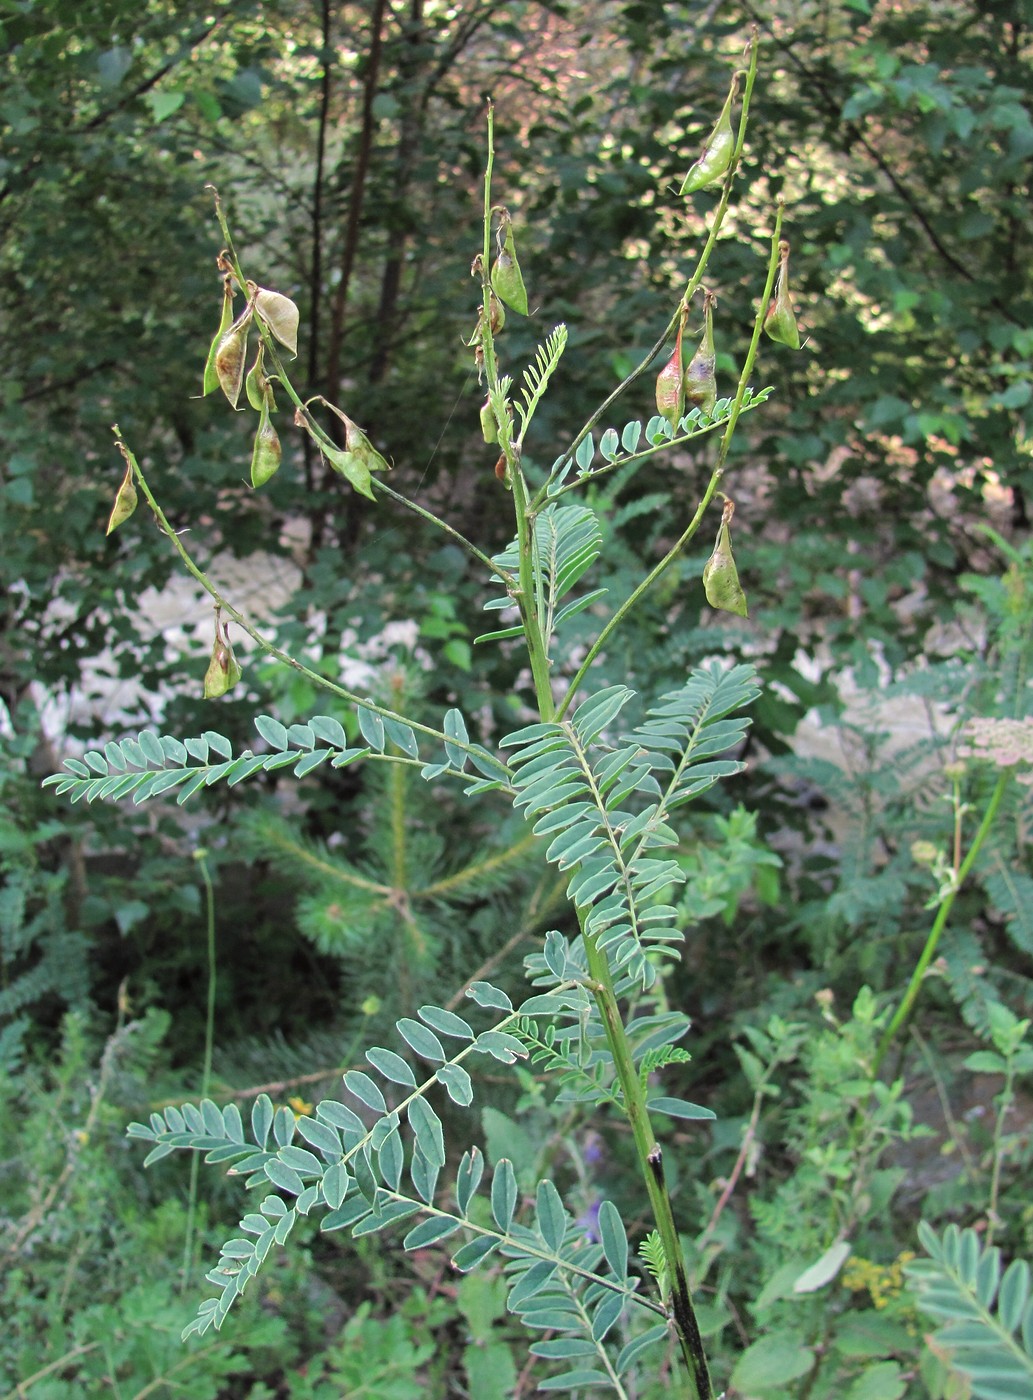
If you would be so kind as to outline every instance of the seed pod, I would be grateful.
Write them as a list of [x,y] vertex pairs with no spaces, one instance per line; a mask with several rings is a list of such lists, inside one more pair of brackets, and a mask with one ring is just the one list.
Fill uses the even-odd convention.
[[498,252],[490,273],[491,287],[500,299],[511,309],[524,316],[528,315],[528,300],[517,256],[510,217],[507,210],[500,210],[500,224],[496,235]]
[[747,616],[747,602],[740,584],[730,542],[729,524],[735,507],[731,501],[726,501],[713,553],[704,568],[702,578],[707,601],[714,608],[728,611],[743,617]]
[[800,337],[790,295],[788,277],[788,267],[790,244],[783,239],[779,244],[780,261],[774,294],[765,316],[764,328],[769,337],[776,342],[796,349],[800,348]]
[[294,355],[297,355],[297,342],[300,314],[297,306],[291,299],[280,293],[257,287],[249,282],[248,289],[254,300],[255,311],[268,328],[272,335]]
[[688,194],[707,187],[725,174],[731,162],[735,146],[735,135],[732,128],[731,117],[732,106],[738,90],[739,74],[733,76],[728,96],[717,122],[706,142],[699,157],[690,169],[681,186],[679,194]]
[[[244,385],[245,393],[250,406],[261,413],[265,404],[266,394],[271,394],[271,387],[265,374],[263,365],[265,348],[264,342],[259,338],[258,346],[255,359],[245,378]],[[274,404],[270,403],[270,408],[275,408]]]
[[217,348],[215,359],[215,367],[219,383],[232,406],[236,408],[243,380],[249,327],[253,309],[251,303],[222,337]]
[[217,611],[215,638],[209,663],[204,679],[203,699],[218,698],[226,694],[242,678],[242,671],[234,655],[229,641],[228,624],[224,625],[222,635],[220,635],[219,615]]
[[686,313],[683,309],[678,328],[675,347],[673,354],[658,376],[655,391],[656,403],[659,414],[667,420],[676,431],[684,411],[684,370],[682,354],[682,335]]
[[375,500],[371,485],[371,475],[373,471],[390,470],[390,464],[372,445],[364,432],[341,410],[321,396],[311,400],[320,402],[338,417],[345,425],[345,449],[338,448],[328,441],[325,435],[314,431],[307,414],[299,410],[295,417],[295,423],[306,429],[315,440],[321,452],[332,468],[344,476],[356,490],[371,500]]
[[109,535],[130,517],[136,509],[138,498],[133,478],[132,467],[127,463],[124,477],[117,493],[107,526],[106,535]]
[[697,407],[709,417],[712,412],[717,398],[716,373],[716,355],[713,337],[713,308],[716,302],[714,295],[708,291],[704,293],[704,330],[699,346],[684,372],[684,400],[686,408]]
[[490,399],[487,399],[480,409],[480,420],[482,435],[486,444],[494,444],[498,442],[497,426],[494,414],[491,407]]
[[268,393],[262,407],[258,427],[255,438],[251,466],[251,479],[253,487],[257,489],[266,483],[278,470],[281,462],[282,450],[279,438],[270,421],[269,413],[272,393]]
[[370,471],[355,454],[320,442],[319,444],[322,454],[333,470],[345,477],[356,491],[371,500],[375,500],[371,485]]
[[219,386],[220,382],[215,363],[218,350],[223,337],[232,323],[233,279],[228,273],[224,278],[224,296],[220,324],[211,343],[204,371],[202,396],[206,396]]
[[503,304],[495,294],[491,293],[489,299],[491,332],[495,336],[505,327],[505,310]]
[[372,445],[365,433],[351,420],[345,415],[341,414],[345,426],[347,451],[361,461],[369,472],[390,470],[390,464]]

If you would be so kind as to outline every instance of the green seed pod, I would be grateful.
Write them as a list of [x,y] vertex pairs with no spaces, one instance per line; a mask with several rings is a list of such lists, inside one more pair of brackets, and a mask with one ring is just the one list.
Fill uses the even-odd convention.
[[709,417],[712,413],[717,397],[716,374],[716,355],[713,336],[713,308],[717,300],[711,292],[704,292],[704,331],[699,346],[684,372],[684,401],[687,408],[697,407]]
[[209,664],[204,679],[203,698],[208,699],[218,698],[226,694],[242,678],[242,671],[233,653],[228,634],[228,625],[224,625],[222,635],[220,635],[219,615],[217,611],[216,616],[216,632]]
[[684,411],[684,370],[682,354],[682,337],[685,315],[683,311],[677,334],[674,352],[658,376],[656,383],[655,394],[658,413],[667,420],[676,431]]
[[510,217],[507,210],[500,210],[500,224],[496,235],[498,252],[490,273],[491,287],[502,302],[522,316],[528,315],[528,299],[517,256]]
[[258,489],[268,481],[278,470],[281,462],[282,450],[279,438],[270,421],[269,414],[271,395],[269,393],[263,403],[258,427],[255,438],[251,466],[251,481],[254,488]]
[[498,442],[497,426],[494,414],[489,400],[485,401],[480,410],[480,420],[482,435],[486,444],[494,444]]
[[732,106],[738,90],[739,74],[733,76],[728,96],[718,120],[703,148],[700,155],[687,174],[679,191],[683,195],[705,188],[723,176],[730,166],[735,146],[735,137],[731,121]]
[[320,442],[320,448],[324,457],[333,470],[344,476],[356,491],[371,500],[375,500],[371,485],[370,471],[356,455],[341,449]]
[[506,316],[505,309],[501,301],[495,294],[491,293],[489,299],[491,332],[494,336],[504,328]]
[[351,420],[347,416],[342,414],[345,425],[347,451],[360,460],[369,472],[390,470],[390,464],[372,445],[365,433]]
[[233,279],[228,273],[224,278],[224,296],[220,324],[211,343],[204,371],[202,396],[206,396],[219,386],[220,382],[215,363],[218,350],[223,337],[232,323]]
[[257,411],[261,412],[267,400],[270,413],[277,410],[271,383],[264,373],[264,361],[265,345],[263,341],[259,340],[255,359],[245,378],[244,387],[249,404]]
[[788,277],[789,243],[783,239],[779,245],[780,261],[774,295],[765,316],[764,328],[769,337],[774,341],[794,349],[800,349],[800,337],[790,295]]
[[130,517],[136,509],[138,498],[133,478],[132,467],[127,463],[124,477],[116,495],[115,501],[110,515],[105,535],[109,535]]
[[253,309],[250,304],[222,337],[216,350],[215,365],[218,381],[231,405],[236,408],[243,380],[249,327]]
[[747,616],[747,602],[740,584],[730,542],[729,523],[734,507],[729,500],[725,506],[713,553],[704,568],[702,578],[707,601],[714,608],[728,611],[743,617]]
[[300,317],[298,307],[291,299],[282,294],[258,287],[248,282],[248,292],[253,297],[255,311],[274,337],[293,355],[297,355],[297,340]]

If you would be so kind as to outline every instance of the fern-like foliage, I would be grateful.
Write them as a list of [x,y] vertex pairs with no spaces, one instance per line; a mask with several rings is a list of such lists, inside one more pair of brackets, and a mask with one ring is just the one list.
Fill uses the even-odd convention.
[[[535,522],[533,545],[535,553],[536,604],[544,636],[550,639],[564,622],[582,611],[605,594],[606,589],[597,589],[580,595],[560,607],[559,603],[581,579],[597,558],[602,547],[602,537],[596,514],[586,506],[559,506],[552,504],[540,511]],[[518,546],[515,540],[492,563],[515,575],[520,565]],[[521,626],[513,626],[480,636],[477,641],[499,640],[521,635]],[[514,606],[512,598],[508,595],[488,600],[485,610],[494,611]]]
[[976,1232],[949,1225],[941,1238],[926,1222],[920,1222],[917,1235],[930,1258],[911,1262],[905,1267],[920,1308],[944,1324],[937,1330],[936,1340],[952,1352],[952,1365],[970,1379],[973,1400],[1023,1400],[1033,1394],[1033,1293],[1030,1264],[1018,1259],[1002,1270],[1001,1250],[993,1246],[985,1248]]
[[635,693],[625,686],[610,686],[582,703],[568,721],[533,724],[505,738],[502,746],[514,749],[516,804],[535,820],[534,833],[551,838],[545,855],[562,870],[572,870],[567,896],[583,913],[585,929],[607,952],[614,970],[648,988],[657,975],[647,951],[669,952],[682,937],[670,897],[684,877],[677,862],[660,854],[678,841],[668,819],[672,810],[743,767],[739,760],[724,756],[741,744],[749,721],[739,711],[758,694],[752,667],[741,665],[723,672],[717,665],[696,670],[685,686],[662,697],[639,727],[611,743],[603,738]]
[[[229,739],[212,730],[186,740],[145,730],[133,737],[64,761],[67,772],[48,776],[43,783],[74,801],[115,800],[132,794],[135,804],[178,788],[177,803],[182,804],[201,788],[224,782],[232,786],[259,772],[291,767],[295,776],[302,777],[324,764],[337,769],[364,758],[414,764],[428,780],[449,773],[464,780],[468,794],[505,786],[506,767],[481,746],[471,742],[460,710],[447,711],[443,726],[444,761],[424,762],[413,726],[358,705],[357,719],[364,746],[351,747],[343,726],[334,716],[316,715],[306,723],[286,726],[271,716],[259,715],[254,723],[269,751],[257,754],[248,749],[235,756]],[[468,760],[481,776],[465,771]]]
[[517,404],[517,411],[520,418],[520,428],[519,437],[523,437],[538,405],[547,388],[550,379],[558,364],[567,343],[567,327],[560,322],[551,332],[544,343],[537,348],[535,360],[524,372],[524,387],[522,391],[522,402]]
[[[549,1022],[541,1027],[535,1016],[524,1014],[511,1031],[528,1049],[532,1065],[558,1078],[557,1103],[609,1104],[623,1110],[624,1101],[597,1008],[582,992],[579,998],[566,997],[567,1008],[574,1018],[572,1024]],[[632,1018],[625,1028],[629,1046],[643,1085],[649,1076],[671,1063],[686,1063],[691,1056],[673,1043],[686,1034],[691,1021],[681,1012],[663,1012]],[[543,962],[551,969],[563,966],[568,976],[577,969],[576,952],[558,932],[547,935],[544,955],[532,955],[527,961],[529,974],[534,977]],[[682,1099],[654,1094],[647,1099],[647,1108],[675,1119],[706,1120],[715,1118],[713,1111]],[[533,998],[521,1008],[525,1013],[536,1009]],[[558,981],[554,973],[547,980]]]
[[[565,454],[554,462],[545,490],[549,497],[556,497],[617,469],[633,463],[639,463],[659,453],[725,426],[734,406],[734,398],[727,397],[717,400],[710,415],[704,414],[698,407],[691,410],[681,419],[676,429],[668,420],[659,415],[652,416],[643,427],[642,421],[629,422],[620,432],[610,427],[603,432],[597,445],[593,435],[589,433],[582,438],[574,452]],[[768,387],[755,392],[746,388],[740,411],[745,412],[765,402],[774,389]],[[572,482],[567,479],[576,466],[576,479]],[[596,462],[597,455],[603,459],[601,463]]]
[[[241,1234],[224,1244],[218,1264],[205,1276],[218,1292],[204,1302],[183,1335],[217,1329],[275,1246],[283,1246],[300,1217],[322,1212],[322,1231],[348,1229],[355,1238],[410,1220],[402,1245],[408,1250],[430,1248],[462,1232],[467,1238],[451,1255],[453,1266],[464,1273],[496,1254],[507,1260],[508,1306],[529,1328],[549,1331],[568,1342],[567,1349],[539,1348],[537,1355],[578,1357],[577,1370],[547,1381],[550,1389],[592,1384],[619,1388],[619,1379],[646,1345],[665,1336],[666,1326],[659,1324],[615,1355],[605,1341],[626,1306],[636,1304],[664,1318],[662,1305],[638,1293],[640,1280],[628,1273],[628,1240],[617,1209],[605,1201],[599,1212],[599,1244],[591,1242],[566,1211],[555,1185],[547,1179],[538,1183],[530,1224],[517,1220],[518,1188],[513,1165],[504,1158],[496,1164],[484,1201],[477,1197],[485,1175],[484,1157],[476,1146],[462,1155],[452,1192],[438,1195],[438,1177],[446,1161],[442,1120],[430,1101],[430,1091],[445,1092],[454,1104],[467,1108],[474,1099],[473,1081],[463,1062],[479,1054],[508,1064],[528,1055],[523,1041],[511,1032],[528,1014],[567,1017],[578,1012],[586,994],[576,986],[533,996],[517,1011],[503,990],[479,981],[467,993],[478,1006],[503,1014],[478,1033],[463,1016],[430,1004],[395,1023],[408,1054],[377,1045],[365,1051],[369,1070],[350,1069],[343,1077],[350,1103],[327,1099],[301,1118],[261,1094],[253,1104],[248,1131],[235,1103],[220,1109],[211,1099],[153,1113],[148,1124],[130,1124],[129,1136],[152,1143],[148,1164],[178,1149],[203,1152],[208,1163],[223,1163],[252,1190],[263,1193],[256,1209],[240,1220]],[[434,1067],[431,1077],[419,1083],[411,1061],[424,1060]],[[460,1048],[449,1054],[445,1041],[459,1042]]]

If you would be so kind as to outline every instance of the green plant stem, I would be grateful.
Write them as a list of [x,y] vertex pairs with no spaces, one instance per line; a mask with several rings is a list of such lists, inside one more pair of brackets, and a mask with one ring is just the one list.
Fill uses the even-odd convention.
[[992,1243],[998,1227],[1003,1223],[997,1209],[999,1200],[1004,1153],[1004,1130],[1006,1117],[1014,1101],[1014,1089],[1015,1067],[1013,1057],[1006,1058],[1005,1083],[997,1101],[993,1135],[992,1163],[986,1217],[985,1243],[988,1248]]
[[512,482],[519,546],[519,567],[520,587],[516,600],[519,606],[540,717],[544,722],[554,718],[555,706],[551,686],[550,665],[534,590],[535,568],[534,552],[535,544],[534,515],[528,511],[526,484],[518,468],[513,474]]
[[[136,481],[154,514],[159,526],[169,539],[190,574],[213,599],[222,612],[256,642],[261,650],[304,676],[316,686],[386,719],[393,720],[442,743],[447,739],[451,745],[471,752],[476,746],[446,736],[444,732],[415,721],[335,683],[279,648],[250,623],[223,595],[200,566],[196,563],[158,504],[134,455],[122,437],[119,427],[115,424],[113,429],[119,449],[132,468]],[[500,760],[499,765],[499,779],[505,779],[509,774]]]
[[[204,1049],[200,1093],[201,1098],[208,1098],[210,1091],[214,1038],[217,972],[214,888],[205,851],[199,848],[193,853],[205,888],[207,977],[207,994]],[[196,1221],[197,1194],[200,1159],[195,1152],[191,1160],[186,1227],[180,1291],[184,1292],[188,1285],[193,1262],[193,1249]]]
[[492,559],[447,522],[409,498],[387,486],[385,482],[374,476],[371,480],[372,487],[443,532],[503,583],[506,587],[516,587],[516,581],[509,572],[498,567]]
[[83,1345],[76,1346],[45,1366],[23,1379],[11,1390],[5,1393],[1,1400],[22,1400],[28,1393],[28,1388],[52,1373],[70,1365],[72,1361],[97,1349],[102,1343],[94,1341]]
[[756,77],[759,55],[759,34],[755,25],[747,48],[748,64],[740,113],[736,144],[707,239],[695,269],[687,284],[677,307],[657,341],[638,364],[599,406],[580,429],[557,466],[557,471],[574,456],[579,445],[625,391],[645,373],[667,343],[681,316],[683,308],[687,306],[700,286],[729,206],[732,188],[745,140],[750,102]]
[[650,571],[606,623],[590,647],[567,689],[553,717],[558,721],[565,716],[580,686],[609,638],[644,595],[676,559],[698,530],[704,515],[721,479],[721,470],[715,469],[691,521],[677,541],[666,554]]
[[669,551],[650,571],[608,621],[593,642],[556,710],[554,718],[563,718],[595,660],[612,634],[645,594],[678,557],[696,533],[722,478],[736,424],[740,415],[748,379],[754,367],[765,315],[774,283],[778,262],[778,245],[781,232],[783,208],[780,203],[777,207],[765,286],[760,301],[750,345],[737,385],[737,389],[731,412],[718,451],[717,462],[700,503],[686,529]]
[[662,1242],[671,1288],[670,1306],[680,1350],[688,1368],[690,1400],[712,1400],[712,1390],[704,1348],[689,1289],[684,1258],[663,1173],[661,1151],[652,1129],[641,1079],[635,1068],[619,1007],[606,954],[597,945],[595,938],[585,930],[586,909],[579,909],[578,913],[593,991],[623,1094],[624,1111],[630,1125],[653,1216]]
[[519,569],[518,587],[509,589],[519,609],[539,711],[543,720],[551,719],[554,709],[547,644],[541,625],[541,614],[534,587],[535,514],[528,508],[528,489],[520,464],[519,454],[512,440],[512,421],[501,389],[491,324],[492,291],[490,273],[492,210],[491,187],[494,158],[494,111],[490,101],[487,110],[487,148],[484,183],[482,248],[481,255],[482,302],[480,325],[480,343],[499,444],[512,490],[518,545]]
[[881,1038],[873,1060],[871,1076],[874,1081],[877,1077],[889,1048],[910,1017],[925,975],[935,955],[940,938],[945,927],[957,895],[973,866],[996,818],[1009,779],[1009,770],[1002,770],[994,788],[980,824],[965,859],[957,869],[954,880],[939,906],[933,923],[902,1000]]

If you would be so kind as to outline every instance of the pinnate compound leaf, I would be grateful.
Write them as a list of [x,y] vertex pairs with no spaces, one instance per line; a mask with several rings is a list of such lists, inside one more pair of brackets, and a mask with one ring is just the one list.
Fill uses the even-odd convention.
[[949,1225],[941,1238],[924,1220],[918,1227],[919,1238],[930,1257],[913,1261],[904,1267],[919,1308],[943,1323],[934,1339],[951,1352],[951,1365],[970,1379],[974,1400],[1010,1400],[1033,1393],[1033,1303],[1029,1302],[1030,1281],[1027,1261],[1015,1261],[1002,1276],[999,1248],[985,1248],[976,1232]]

